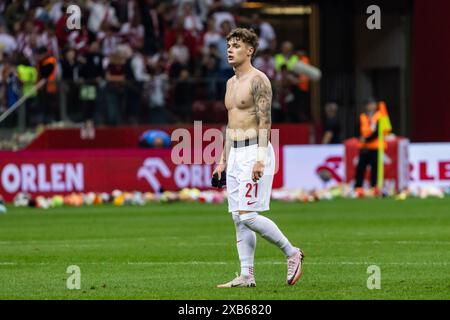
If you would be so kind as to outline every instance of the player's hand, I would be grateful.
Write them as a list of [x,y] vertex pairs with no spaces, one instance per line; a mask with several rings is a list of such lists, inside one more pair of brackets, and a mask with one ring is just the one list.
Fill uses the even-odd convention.
[[252,174],[252,179],[255,183],[257,181],[263,176],[264,172],[264,164],[260,161],[256,161],[253,167]]
[[226,164],[218,164],[214,170],[212,174],[212,178],[217,172],[218,176],[218,180],[222,179],[221,178],[222,173],[224,172],[226,168]]

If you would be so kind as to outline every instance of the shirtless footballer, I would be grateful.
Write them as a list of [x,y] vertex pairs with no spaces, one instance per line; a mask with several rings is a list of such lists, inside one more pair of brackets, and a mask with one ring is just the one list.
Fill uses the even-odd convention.
[[237,249],[241,266],[241,274],[228,283],[218,285],[219,288],[244,287],[255,287],[256,283],[253,271],[256,242],[256,233],[280,248],[287,258],[287,285],[294,285],[300,276],[304,254],[300,249],[293,246],[273,221],[258,213],[269,210],[269,205],[275,165],[274,151],[270,141],[272,91],[271,84],[266,75],[252,66],[251,59],[257,50],[258,44],[258,37],[252,30],[238,28],[231,31],[227,37],[228,45],[228,63],[233,66],[235,75],[228,80],[225,98],[225,104],[228,111],[228,123],[224,150],[219,163],[213,173],[220,180],[222,174],[226,174],[226,182],[229,210],[235,223],[237,240]]

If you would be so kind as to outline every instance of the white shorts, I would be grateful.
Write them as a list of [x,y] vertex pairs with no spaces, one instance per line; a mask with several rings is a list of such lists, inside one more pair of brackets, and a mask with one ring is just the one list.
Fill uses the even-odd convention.
[[257,212],[269,210],[270,199],[274,173],[275,169],[275,156],[273,148],[269,141],[264,170],[264,174],[256,183],[252,179],[252,172],[254,164],[256,160],[257,152],[257,144],[237,148],[231,147],[230,153],[227,162],[226,183],[228,202],[228,208],[229,212],[242,211],[253,211]]

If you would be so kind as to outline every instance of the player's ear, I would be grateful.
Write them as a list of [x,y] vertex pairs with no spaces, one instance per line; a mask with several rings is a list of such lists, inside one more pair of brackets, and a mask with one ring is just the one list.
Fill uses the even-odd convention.
[[249,46],[248,49],[248,56],[252,57],[250,56],[252,56],[254,52],[254,48],[251,46]]

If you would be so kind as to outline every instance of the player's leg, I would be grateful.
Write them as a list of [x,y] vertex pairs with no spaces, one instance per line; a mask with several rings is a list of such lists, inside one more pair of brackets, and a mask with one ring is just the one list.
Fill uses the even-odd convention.
[[295,248],[272,220],[258,213],[259,212],[239,211],[241,223],[249,229],[261,235],[265,239],[272,243],[282,250],[286,257],[289,257],[293,255],[297,252],[297,248]]
[[269,210],[270,198],[274,175],[274,167],[275,162],[273,148],[269,145],[264,175],[256,182],[251,180],[251,172],[254,162],[250,162],[246,169],[240,172],[239,187],[239,212],[241,222],[250,229],[259,234],[265,239],[279,247],[284,253],[288,257],[296,253],[296,248],[292,246],[288,240],[273,221],[266,217],[258,214],[260,212]]
[[359,153],[359,158],[356,170],[356,174],[355,179],[356,180],[355,184],[355,188],[361,188],[363,184],[365,171],[368,164],[368,152],[367,150],[361,149]]
[[240,188],[239,207],[240,221],[249,229],[261,235],[263,238],[277,246],[285,255],[288,260],[288,269],[287,282],[293,286],[301,274],[301,265],[303,257],[303,253],[300,249],[293,246],[287,238],[273,221],[265,216],[258,213],[269,210],[269,206],[273,179],[273,174],[266,174],[261,177],[257,183],[250,181],[241,181]]
[[233,153],[230,154],[231,164],[227,173],[227,185],[228,211],[232,213],[232,217],[234,221],[236,230],[237,248],[238,253],[241,265],[241,274],[229,282],[216,286],[219,288],[244,287],[255,287],[256,285],[255,279],[253,274],[254,258],[254,254],[256,247],[256,236],[254,232],[246,227],[240,220],[238,212],[239,204],[239,183],[234,174],[233,167],[234,158]]
[[370,159],[369,161],[371,169],[371,177],[370,175],[371,183],[371,187],[373,188],[377,186],[378,170],[378,151],[376,150],[370,150]]
[[237,249],[240,261],[241,267],[241,275],[249,277],[249,276],[253,277],[254,265],[254,255],[256,247],[256,236],[255,232],[249,229],[241,220],[238,212],[233,212],[232,216],[235,223],[236,233],[236,239]]
[[249,229],[261,235],[265,239],[277,246],[285,255],[287,259],[287,265],[288,269],[287,276],[287,283],[290,285],[294,285],[300,276],[302,271],[302,262],[304,255],[302,251],[298,248],[293,246],[287,238],[272,220],[256,212],[240,211],[239,213],[241,222]]

